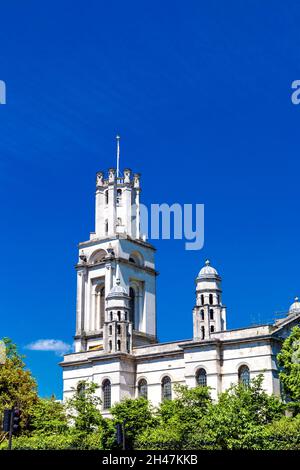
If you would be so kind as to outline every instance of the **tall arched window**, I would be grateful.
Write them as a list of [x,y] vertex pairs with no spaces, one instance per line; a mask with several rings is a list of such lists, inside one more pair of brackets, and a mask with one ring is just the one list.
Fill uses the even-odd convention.
[[147,381],[145,379],[141,379],[138,383],[138,395],[139,397],[148,398],[148,394]]
[[204,326],[201,326],[201,339],[205,339],[205,330]]
[[202,308],[200,312],[201,320],[204,321],[204,311]]
[[105,233],[107,236],[108,232],[108,221],[106,218],[105,223]]
[[172,388],[171,381],[170,377],[166,376],[164,377],[163,378],[161,383],[162,391],[162,401],[168,399],[166,400],[171,400],[172,398]]
[[105,200],[106,206],[108,204],[109,200],[109,194],[107,189],[105,192]]
[[204,305],[204,296],[205,295],[201,294],[201,305]]
[[102,388],[102,393],[103,409],[106,410],[110,408],[111,408],[111,384],[110,380],[107,379],[103,381]]
[[210,331],[213,332],[215,331],[215,329],[214,325],[211,325],[210,327]]
[[80,397],[83,397],[85,394],[86,387],[85,382],[82,381],[77,384],[77,392]]
[[121,202],[122,198],[122,191],[123,190],[119,189],[117,191],[117,196],[116,201],[118,206]]
[[239,368],[238,373],[238,375],[239,383],[244,385],[245,386],[249,386],[250,384],[250,371],[248,367],[249,366],[243,365]]
[[214,310],[212,309],[209,310],[210,314],[210,320],[213,320],[214,318]]
[[96,321],[95,319],[96,325],[100,325],[100,328],[103,328],[105,317],[105,287],[102,285],[97,285],[95,291],[95,315]]
[[130,301],[129,308],[130,306],[129,317],[129,321],[131,321],[134,329],[135,327],[135,292],[133,288],[131,286],[129,290]]
[[211,294],[209,294],[209,304],[212,305],[213,303],[213,295]]
[[102,287],[100,291],[100,328],[103,328],[104,323],[105,319],[105,287]]
[[196,375],[196,379],[197,385],[202,386],[207,386],[207,374],[205,370],[206,369],[201,368],[197,371]]

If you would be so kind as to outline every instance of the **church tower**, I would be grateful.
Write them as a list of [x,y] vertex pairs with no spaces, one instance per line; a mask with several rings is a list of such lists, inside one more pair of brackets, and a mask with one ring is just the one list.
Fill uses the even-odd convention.
[[[96,174],[95,215],[95,232],[90,233],[90,239],[79,244],[79,257],[77,265],[77,305],[75,345],[76,352],[94,350],[104,350],[109,352],[110,344],[108,339],[110,330],[118,329],[122,332],[116,343],[112,343],[112,350],[117,349],[120,344],[122,349],[131,350],[133,346],[139,346],[156,342],[156,275],[154,255],[155,249],[151,244],[147,242],[140,229],[140,174],[132,173],[130,169],[125,169],[122,176],[119,171],[119,140],[118,138],[117,169],[109,168],[107,178],[102,170]],[[129,349],[125,344],[125,329],[131,337]],[[122,308],[115,309],[115,303],[122,301]],[[118,311],[120,311],[122,320],[117,325]],[[110,321],[109,312],[113,312],[113,320]],[[117,298],[116,293],[121,294],[121,289],[123,294]]]
[[209,339],[214,332],[218,332],[226,330],[226,307],[222,305],[222,301],[221,278],[218,274],[217,270],[212,267],[209,260],[206,260],[205,265],[200,271],[196,279],[196,305],[193,310],[193,334],[194,340],[204,340]]

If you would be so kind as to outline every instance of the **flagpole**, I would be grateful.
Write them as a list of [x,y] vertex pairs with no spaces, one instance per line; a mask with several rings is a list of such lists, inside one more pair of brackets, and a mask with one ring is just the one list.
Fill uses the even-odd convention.
[[120,152],[120,136],[118,135],[116,136],[117,142],[117,177],[119,177],[119,168]]

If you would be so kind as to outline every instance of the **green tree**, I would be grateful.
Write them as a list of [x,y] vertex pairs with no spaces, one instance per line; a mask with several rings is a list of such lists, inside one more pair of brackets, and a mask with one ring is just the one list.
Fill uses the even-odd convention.
[[111,410],[114,419],[113,421],[114,425],[124,423],[125,428],[127,448],[133,448],[135,440],[142,431],[149,428],[153,429],[157,421],[153,414],[153,410],[148,401],[145,398],[141,397],[136,399],[126,399],[114,405]]
[[149,428],[144,430],[138,437],[136,443],[136,447],[142,449],[172,449],[176,450],[188,447],[189,436],[192,434],[208,411],[211,403],[209,388],[203,387],[188,388],[188,386],[174,385],[175,397],[173,400],[164,400],[158,409],[156,415],[157,425],[155,429]]
[[98,429],[103,423],[103,418],[100,411],[101,407],[101,399],[95,393],[99,386],[93,382],[81,381],[75,389],[73,389],[74,393],[73,397],[68,400],[66,405],[68,416],[73,424],[75,431],[86,434],[91,433]]
[[284,340],[281,351],[278,353],[277,357],[278,363],[281,368],[279,375],[280,380],[283,386],[286,395],[288,399],[299,404],[300,402],[300,327],[298,325],[292,329],[291,335]]
[[30,418],[29,427],[32,433],[37,434],[60,434],[64,433],[68,431],[68,426],[66,412],[64,405],[53,398],[47,399],[40,398],[32,407],[30,411]]
[[209,405],[211,404],[210,392],[208,387],[204,387],[198,386],[194,388],[190,388],[184,385],[174,385],[175,398],[172,400],[164,400],[161,404],[158,410],[158,416],[162,424],[180,425],[184,425],[184,427],[192,427],[196,423],[207,413]]
[[262,388],[263,377],[259,376],[252,380],[250,386],[247,387],[241,384],[234,385],[228,390],[220,395],[217,403],[212,403],[209,397],[207,389],[199,387],[191,389],[182,386],[178,388],[177,397],[171,402],[163,402],[157,412],[160,419],[160,424],[154,431],[150,429],[142,433],[137,442],[137,448],[148,449],[239,449],[250,447],[249,436],[260,433],[263,427],[282,417],[283,405],[276,397],[268,395]]
[[22,431],[27,427],[31,408],[38,401],[37,386],[35,381],[31,374],[31,372],[25,369],[24,356],[19,355],[16,345],[8,338],[4,338],[3,340],[6,347],[6,358],[5,363],[0,365],[0,414],[2,414],[5,408],[10,408],[17,405],[21,410],[22,414],[21,415],[20,427]]
[[256,433],[261,427],[269,424],[276,420],[281,418],[283,413],[283,405],[277,397],[268,395],[264,390],[262,386],[264,376],[260,375],[251,380],[250,386],[246,386],[242,384],[233,385],[226,391],[220,395],[217,403],[210,406],[210,408],[199,425],[189,437],[189,445],[193,448],[232,449],[238,449],[247,448],[246,442],[248,437]]

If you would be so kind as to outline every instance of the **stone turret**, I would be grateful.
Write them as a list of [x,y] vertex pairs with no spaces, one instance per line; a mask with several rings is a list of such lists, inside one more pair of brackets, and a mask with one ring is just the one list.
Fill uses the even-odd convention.
[[226,307],[222,305],[222,301],[221,296],[222,292],[221,287],[221,278],[216,269],[211,266],[209,260],[206,260],[205,265],[200,271],[196,279],[196,305],[193,310],[193,322],[194,340],[200,340],[209,339],[212,333],[219,331],[224,331],[226,328]]

